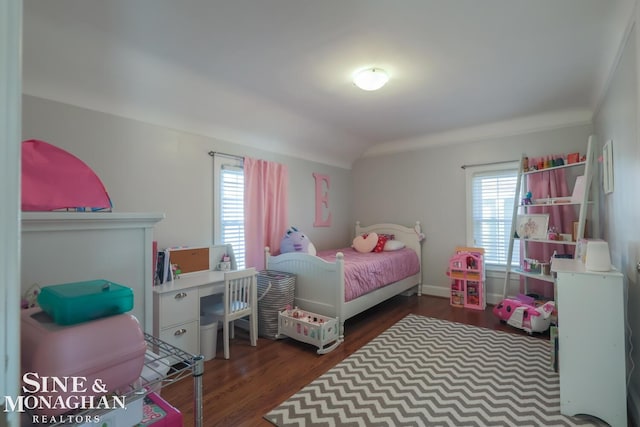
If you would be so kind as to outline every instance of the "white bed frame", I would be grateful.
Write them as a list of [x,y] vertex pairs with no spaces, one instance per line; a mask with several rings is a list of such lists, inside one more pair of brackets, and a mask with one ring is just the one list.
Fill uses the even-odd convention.
[[[421,295],[422,272],[368,293],[345,303],[344,256],[341,252],[336,253],[336,262],[328,262],[318,257],[304,253],[287,253],[271,257],[268,246],[265,250],[265,264],[267,269],[292,273],[296,275],[295,289],[295,306],[305,310],[326,316],[338,318],[340,326],[340,339],[344,339],[344,322],[348,319],[398,294],[405,292],[415,287],[417,294]],[[377,224],[365,227],[360,226],[360,222],[356,222],[355,230],[356,236],[372,232],[379,233],[394,234],[396,239],[405,243],[406,247],[413,249],[417,254],[421,265],[422,260],[421,249],[421,228],[419,220],[413,228],[392,224]]]

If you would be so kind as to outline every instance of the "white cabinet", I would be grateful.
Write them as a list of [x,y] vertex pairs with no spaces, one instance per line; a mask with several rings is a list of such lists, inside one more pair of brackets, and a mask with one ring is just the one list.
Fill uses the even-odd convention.
[[208,296],[216,294],[222,295],[224,288],[224,271],[208,271],[184,274],[178,279],[153,287],[153,334],[166,342],[194,355],[202,353],[200,349],[200,315],[202,298]]
[[595,416],[614,426],[627,426],[626,382],[625,314],[625,293],[623,275],[617,271],[603,272],[588,272],[581,261],[558,259],[552,263],[552,271],[557,272],[557,289],[561,413],[565,415],[587,414]]
[[182,349],[188,353],[194,355],[200,354],[199,347],[199,320],[195,320],[187,323],[166,328],[160,331],[159,338],[169,344]]
[[[503,298],[507,297],[511,273],[525,277],[525,293],[527,293],[527,277],[552,283],[556,280],[548,271],[544,271],[544,262],[548,264],[549,260],[538,260],[540,271],[534,270],[529,271],[525,268],[529,246],[535,244],[558,244],[575,246],[578,240],[585,236],[585,229],[588,215],[593,226],[593,235],[598,236],[598,210],[596,205],[597,193],[591,191],[593,178],[596,171],[595,141],[592,135],[588,141],[585,160],[568,163],[557,166],[548,166],[532,170],[527,168],[527,157],[523,155],[520,165],[516,186],[516,191],[514,202],[503,293]],[[540,230],[542,237],[538,234],[534,237],[518,234],[518,228],[519,214],[529,214],[533,221],[536,216],[543,217],[553,210],[564,206],[572,206],[576,209],[578,220],[574,230],[564,229],[557,232],[567,235],[572,235],[572,240],[550,240],[547,236],[547,230]],[[582,177],[577,177],[572,193],[556,198],[550,198],[533,200],[526,203],[524,201],[527,191],[525,179],[528,175],[539,174],[559,169],[565,169],[574,170],[582,173]],[[517,269],[512,266],[514,244],[521,244],[522,252],[521,257],[525,259]]]
[[154,332],[160,339],[185,351],[191,354],[199,354],[199,296],[197,288],[164,293],[154,293]]

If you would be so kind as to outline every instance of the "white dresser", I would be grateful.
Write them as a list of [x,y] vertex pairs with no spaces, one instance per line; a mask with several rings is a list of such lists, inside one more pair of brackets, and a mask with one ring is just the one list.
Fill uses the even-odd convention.
[[200,354],[200,302],[203,297],[224,292],[224,271],[207,271],[182,275],[179,279],[157,286],[153,286],[153,334],[162,340],[192,354]]
[[558,311],[559,362],[561,413],[565,415],[587,414],[600,418],[614,427],[627,427],[625,319],[626,303],[623,275],[615,270],[608,272],[586,272],[584,263],[574,260],[554,259],[551,269],[557,273],[557,281],[556,286]]

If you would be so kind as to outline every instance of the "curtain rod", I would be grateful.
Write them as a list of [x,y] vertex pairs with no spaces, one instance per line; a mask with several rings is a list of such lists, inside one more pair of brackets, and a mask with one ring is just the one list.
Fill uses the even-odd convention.
[[500,164],[516,162],[519,160],[506,160],[504,161],[491,162],[485,163],[481,163],[466,165],[462,165],[461,168],[464,169],[471,167],[484,166]]
[[209,150],[208,154],[213,157],[213,156],[217,155],[231,158],[243,160],[245,158],[242,156],[234,155],[220,152],[210,151]]

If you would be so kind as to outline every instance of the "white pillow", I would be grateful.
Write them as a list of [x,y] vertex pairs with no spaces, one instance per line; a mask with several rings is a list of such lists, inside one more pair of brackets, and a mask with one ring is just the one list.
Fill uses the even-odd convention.
[[405,247],[405,245],[402,241],[396,240],[387,240],[387,242],[386,242],[383,250],[386,251],[393,251],[401,249]]
[[373,251],[373,250],[377,244],[378,240],[378,235],[375,233],[370,233],[367,235],[361,235],[354,238],[353,242],[353,246],[355,250],[361,253],[365,253]]

